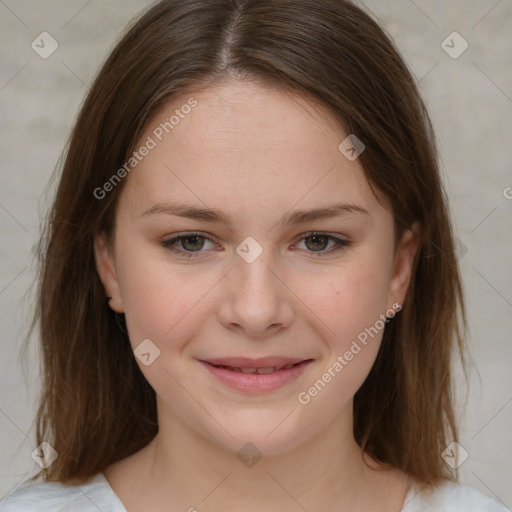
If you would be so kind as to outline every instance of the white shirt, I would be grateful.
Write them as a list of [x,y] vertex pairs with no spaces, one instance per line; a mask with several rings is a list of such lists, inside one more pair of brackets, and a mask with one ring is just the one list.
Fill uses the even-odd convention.
[[[0,512],[128,512],[110,485],[104,474],[100,472],[85,484],[80,486],[67,486],[59,482],[47,482],[17,489],[0,501]],[[511,512],[505,506],[495,501],[473,488],[450,482],[445,482],[440,487],[433,489],[423,488],[418,485],[413,485],[408,491],[401,512]]]

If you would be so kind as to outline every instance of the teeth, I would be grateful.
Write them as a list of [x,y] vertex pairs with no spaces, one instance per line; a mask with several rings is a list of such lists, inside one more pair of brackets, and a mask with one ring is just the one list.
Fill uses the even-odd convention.
[[257,369],[257,373],[261,375],[262,374],[268,374],[273,373],[276,369],[276,367],[269,367],[265,368],[259,368]]
[[244,369],[240,369],[242,373],[247,374],[252,374],[256,372],[258,370],[255,368],[248,368]]
[[292,368],[296,364],[289,364],[282,367],[276,367],[254,368],[248,368],[232,367],[223,365],[219,365],[216,367],[239,373],[252,374],[256,373],[262,375],[266,374],[270,374],[276,371]]

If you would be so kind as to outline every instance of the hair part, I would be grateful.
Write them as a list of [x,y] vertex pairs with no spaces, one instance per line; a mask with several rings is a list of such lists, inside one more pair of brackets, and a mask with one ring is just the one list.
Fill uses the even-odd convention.
[[440,457],[443,449],[459,437],[453,408],[451,356],[456,348],[464,360],[466,321],[463,296],[445,192],[439,174],[435,140],[429,117],[412,76],[393,44],[380,26],[359,8],[344,0],[163,0],[134,22],[103,65],[81,108],[68,145],[53,206],[48,214],[39,245],[38,299],[31,329],[39,325],[43,374],[36,423],[37,444],[47,440],[60,456],[30,480],[81,482],[147,445],[158,431],[155,393],[136,364],[126,331],[105,301],[105,292],[96,272],[93,245],[95,235],[114,233],[116,206],[125,178],[100,201],[92,193],[126,162],[149,119],[170,99],[221,80],[248,80],[291,91],[322,105],[343,128],[363,141],[367,149],[358,157],[372,191],[388,200],[394,214],[396,239],[418,220],[420,242],[405,303],[400,314],[387,325],[375,364],[354,398],[354,437],[366,454],[432,486],[455,475]]

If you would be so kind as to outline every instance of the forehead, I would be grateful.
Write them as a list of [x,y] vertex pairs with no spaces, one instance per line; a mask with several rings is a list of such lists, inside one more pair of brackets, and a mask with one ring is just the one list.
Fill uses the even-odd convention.
[[345,201],[359,204],[369,210],[377,206],[358,160],[350,161],[337,149],[347,134],[325,108],[297,94],[248,82],[233,81],[186,93],[169,101],[153,115],[136,145],[135,150],[151,138],[154,146],[130,174],[126,193],[134,210],[148,208],[151,202],[166,201],[186,197],[204,205],[226,209],[231,206],[248,211],[260,210],[264,204],[267,209],[289,208],[298,203],[299,207],[317,206],[319,201],[326,203]]

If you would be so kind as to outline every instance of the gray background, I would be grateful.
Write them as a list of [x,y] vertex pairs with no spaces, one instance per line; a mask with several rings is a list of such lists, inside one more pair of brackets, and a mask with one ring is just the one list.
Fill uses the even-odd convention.
[[[512,188],[511,162],[512,158],[512,75],[511,70],[512,0],[414,0],[369,0],[363,4],[379,17],[398,45],[420,85],[436,129],[440,145],[443,172],[460,248],[460,260],[467,299],[471,336],[469,342],[473,356],[468,394],[461,379],[458,388],[459,404],[467,398],[467,412],[459,417],[464,420],[461,444],[470,456],[460,467],[461,480],[512,507],[512,439],[509,432],[512,421],[512,232],[510,225],[512,210]],[[143,0],[70,0],[66,1],[0,0],[1,61],[0,78],[1,137],[0,230],[2,239],[0,258],[1,377],[0,418],[0,498],[38,469],[30,455],[35,446],[31,425],[34,417],[38,374],[37,351],[31,348],[29,367],[21,366],[19,351],[32,301],[29,291],[35,268],[33,248],[38,236],[40,218],[50,203],[43,193],[92,79],[128,21],[149,3]],[[30,47],[33,40],[45,30],[59,43],[57,51],[44,60]],[[456,30],[470,45],[456,60],[445,52],[440,43]],[[447,44],[461,49],[458,40]]]

